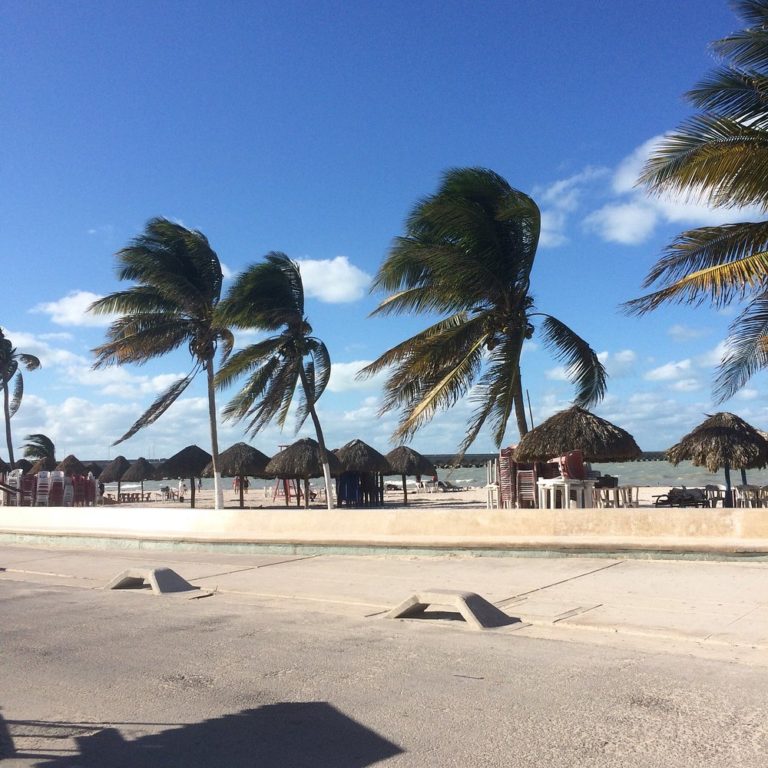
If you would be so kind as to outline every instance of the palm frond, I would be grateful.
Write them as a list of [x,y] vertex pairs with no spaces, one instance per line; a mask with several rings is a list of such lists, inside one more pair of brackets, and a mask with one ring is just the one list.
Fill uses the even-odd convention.
[[16,354],[18,361],[29,371],[38,370],[41,366],[41,361],[35,355],[20,352]]
[[564,363],[567,377],[576,387],[575,404],[583,408],[589,408],[602,400],[605,394],[607,374],[596,353],[587,342],[566,325],[551,315],[544,315],[542,326],[545,346],[554,352],[556,358]]
[[764,128],[768,122],[768,78],[757,72],[744,72],[725,67],[715,69],[711,74],[687,94],[690,101],[702,110],[733,119],[755,128]]
[[764,182],[768,169],[768,135],[763,131],[728,118],[711,115],[699,115],[683,124],[679,130],[665,137],[648,161],[639,180],[653,192],[678,192],[700,197],[716,207],[733,207],[755,205],[768,208],[768,187]]
[[24,388],[23,378],[20,370],[17,372],[14,379],[14,386],[11,400],[9,406],[9,416],[12,417],[17,413],[20,407],[23,396]]
[[225,298],[217,307],[216,316],[223,324],[243,328],[255,328],[267,331],[275,331],[287,325],[293,325],[302,320],[304,308],[303,288],[298,265],[281,252],[270,252],[262,262],[249,266],[231,286]]
[[713,47],[718,54],[731,60],[734,65],[743,69],[752,69],[765,70],[768,66],[768,8],[763,0],[737,0],[732,4],[737,13],[750,27],[730,35],[716,42]]
[[165,392],[158,396],[155,400],[139,419],[135,422],[125,434],[111,444],[114,446],[130,438],[143,428],[152,424],[163,415],[185,390],[191,382],[198,370],[197,365],[191,373],[173,383]]
[[269,337],[239,350],[228,358],[216,374],[215,381],[216,387],[220,389],[231,385],[234,380],[242,375],[250,372],[272,358],[278,358],[284,345],[283,339],[279,337]]
[[311,356],[314,375],[314,401],[316,402],[324,392],[330,379],[331,373],[331,362],[330,355],[326,346],[321,340],[315,337],[309,337],[306,339],[307,351]]
[[514,401],[520,374],[519,362],[522,346],[518,338],[506,337],[491,353],[488,366],[470,395],[470,401],[477,406],[469,423],[467,431],[459,449],[459,455],[463,456],[475,440],[483,427],[490,418],[493,439],[497,448],[501,446],[509,419],[514,407]]
[[730,325],[728,338],[726,342],[726,352],[720,365],[715,379],[714,394],[717,402],[723,402],[732,396],[747,383],[754,374],[768,366],[768,293],[763,293],[749,304]]
[[730,263],[710,267],[692,272],[666,287],[625,303],[622,307],[630,314],[641,315],[653,310],[665,303],[689,303],[698,305],[709,299],[714,307],[725,306],[735,297],[742,298],[751,290],[765,285],[765,275],[768,270],[768,252],[762,251]]
[[96,358],[93,367],[97,369],[114,364],[134,363],[143,364],[156,357],[161,356],[191,342],[195,333],[194,323],[183,319],[153,314],[138,315],[134,314],[121,317],[114,321],[107,330],[108,342],[92,350]]
[[[711,227],[703,227],[681,233],[665,250],[663,256],[650,271],[644,282],[644,287],[649,287],[657,282],[668,285],[696,271],[737,261],[768,250],[768,221],[734,223]],[[749,265],[756,270],[754,277],[756,281],[765,271],[759,260]]]

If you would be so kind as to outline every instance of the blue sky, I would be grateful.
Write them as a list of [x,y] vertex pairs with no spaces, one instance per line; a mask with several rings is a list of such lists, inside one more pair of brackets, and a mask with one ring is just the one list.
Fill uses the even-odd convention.
[[[368,294],[369,283],[416,200],[435,190],[446,168],[488,166],[536,199],[543,212],[543,232],[531,286],[538,307],[569,324],[601,354],[610,375],[607,398],[595,411],[631,431],[643,450],[665,449],[714,410],[733,410],[760,428],[768,427],[768,401],[759,375],[729,403],[712,403],[711,378],[734,308],[723,314],[707,308],[671,307],[644,318],[625,317],[618,304],[640,294],[642,280],[669,240],[682,229],[745,215],[713,211],[682,201],[649,199],[633,185],[653,141],[692,113],[683,96],[714,64],[709,44],[742,25],[722,0],[579,2],[248,2],[48,2],[0,0],[0,61],[2,68],[0,252],[5,277],[0,324],[19,350],[39,355],[44,369],[26,374],[24,403],[12,422],[16,448],[34,431],[50,435],[60,455],[166,457],[191,442],[209,448],[203,379],[156,424],[115,449],[110,446],[166,385],[191,367],[185,352],[139,367],[91,371],[91,349],[104,339],[103,321],[83,314],[92,299],[118,289],[114,256],[154,216],[163,215],[205,232],[231,277],[270,250],[282,250],[302,264],[309,320],[330,351],[334,366],[331,386],[318,404],[328,443],[332,448],[358,436],[385,451],[397,417],[377,415],[381,382],[355,382],[358,368],[424,325],[423,318],[368,318],[380,297]],[[534,338],[522,361],[535,424],[569,404],[574,393],[557,364]],[[421,431],[411,444],[424,452],[451,452],[462,439],[471,406],[462,402]],[[268,454],[294,439],[293,424],[285,433],[271,427],[249,441]],[[241,424],[222,424],[221,447],[245,438]],[[472,450],[493,451],[491,439],[483,434]],[[505,443],[517,442],[516,427],[511,423]]]

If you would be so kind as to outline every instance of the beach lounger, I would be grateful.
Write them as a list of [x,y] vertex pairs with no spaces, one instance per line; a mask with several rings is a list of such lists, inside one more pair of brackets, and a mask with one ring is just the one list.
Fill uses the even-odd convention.
[[703,489],[697,488],[690,489],[682,488],[673,488],[665,494],[657,495],[654,496],[654,506],[689,507],[705,507],[709,506],[709,501]]

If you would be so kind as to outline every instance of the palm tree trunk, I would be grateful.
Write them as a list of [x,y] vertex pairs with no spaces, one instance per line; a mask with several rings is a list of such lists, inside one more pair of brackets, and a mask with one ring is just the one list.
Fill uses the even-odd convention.
[[4,381],[3,386],[3,398],[5,425],[6,439],[10,465],[13,469],[14,460],[11,431],[10,417],[10,410],[8,384]]
[[518,431],[521,438],[528,432],[528,427],[527,423],[520,370],[518,365],[514,385],[513,383],[514,393],[513,398]]
[[303,364],[299,364],[299,373],[305,395],[306,400],[309,405],[308,409],[316,431],[317,441],[319,445],[321,454],[326,492],[327,506],[328,510],[333,509],[333,501],[330,472],[322,429],[314,405],[314,401],[310,392]]
[[211,444],[212,465],[214,485],[214,509],[218,510],[224,508],[223,491],[219,469],[219,455],[217,425],[217,419],[215,401],[214,374],[213,369],[213,356],[206,361],[206,368],[208,391],[209,421],[210,421]]

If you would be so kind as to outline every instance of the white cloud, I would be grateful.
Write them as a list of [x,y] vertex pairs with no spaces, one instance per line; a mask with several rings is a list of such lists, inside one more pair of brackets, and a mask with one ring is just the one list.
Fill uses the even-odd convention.
[[35,313],[49,314],[53,323],[66,326],[105,326],[110,324],[115,317],[111,315],[98,315],[87,311],[91,304],[102,297],[97,294],[87,291],[77,290],[69,293],[64,297],[56,301],[37,304],[31,311]]
[[541,225],[540,246],[545,247],[555,247],[566,243],[568,239],[564,232],[568,222],[568,217],[579,208],[586,189],[594,180],[604,177],[609,173],[608,169],[596,167],[588,167],[581,172],[564,179],[556,181],[547,186],[534,189],[534,198],[539,201],[541,209]]
[[619,378],[630,375],[634,372],[637,359],[637,354],[632,350],[622,350],[613,353],[603,352],[598,354],[599,360],[603,363],[610,378]]
[[706,367],[711,367],[720,365],[728,349],[728,345],[725,341],[721,341],[712,349],[701,355],[697,356],[696,361],[698,365]]
[[608,204],[586,217],[584,223],[587,228],[598,233],[601,238],[609,242],[614,242],[627,245],[639,244],[647,239],[655,228],[658,218],[656,211],[642,199],[628,203],[614,204]]
[[677,381],[672,384],[671,387],[674,391],[683,392],[689,392],[698,390],[702,388],[702,384],[697,380],[693,378],[684,378]]
[[694,328],[680,324],[675,324],[668,329],[667,333],[674,341],[685,342],[707,335],[708,331],[704,329]]
[[566,367],[562,366],[558,366],[545,371],[545,375],[548,380],[557,381],[569,381]]
[[763,213],[757,208],[714,208],[707,204],[705,198],[697,192],[650,194],[644,187],[636,185],[647,160],[664,137],[656,135],[639,146],[619,163],[612,177],[611,192],[615,198],[584,218],[585,226],[595,232],[606,241],[629,245],[636,245],[648,239],[659,224],[666,223],[694,226],[718,225],[741,220],[763,219]]
[[690,358],[681,361],[668,363],[651,370],[646,373],[644,379],[651,381],[670,381],[679,380],[690,375],[692,364]]
[[360,360],[342,363],[332,362],[331,375],[327,389],[332,392],[338,393],[355,390],[367,390],[380,388],[386,375],[386,370],[373,377],[360,380],[356,378],[359,371],[373,361]]
[[338,256],[329,260],[316,260],[306,259],[298,260],[306,296],[315,298],[328,303],[344,303],[358,300],[364,295],[372,279],[369,275],[350,263],[346,256]]

